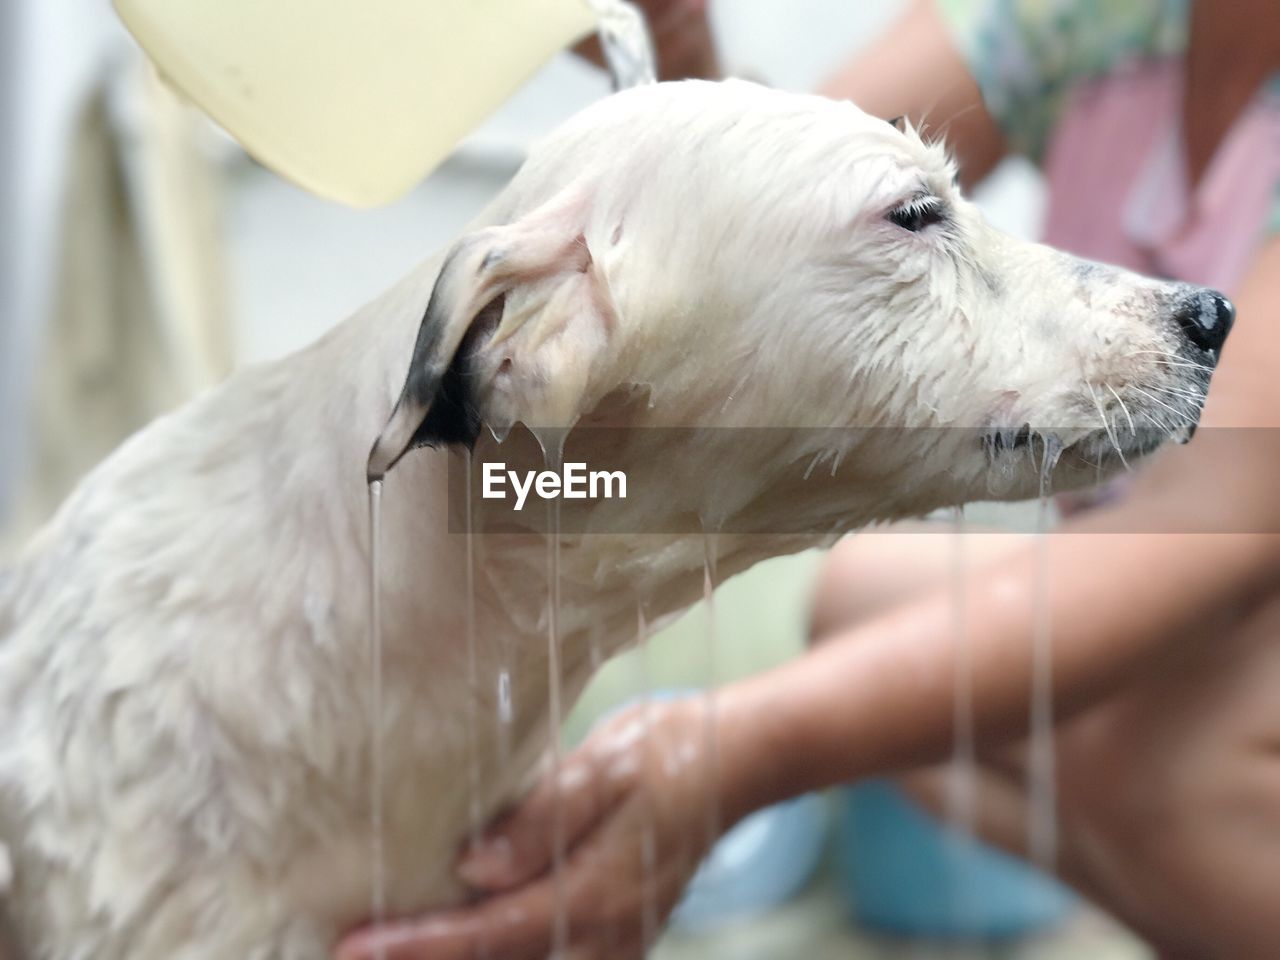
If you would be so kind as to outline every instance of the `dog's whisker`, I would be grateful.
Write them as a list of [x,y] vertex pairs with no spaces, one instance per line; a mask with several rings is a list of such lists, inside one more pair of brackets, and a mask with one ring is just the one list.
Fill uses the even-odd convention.
[[1128,352],[1130,356],[1159,356],[1177,359],[1186,360],[1186,357],[1173,351],[1146,349],[1141,349]]
[[1177,429],[1193,425],[1196,419],[1188,413],[1180,411],[1164,402],[1154,395],[1132,384],[1131,388],[1178,418],[1172,426],[1163,428],[1171,433]]
[[1137,430],[1133,418],[1126,404],[1118,392],[1113,388],[1109,382],[1104,384],[1116,400],[1128,423],[1131,432],[1136,438]]
[[1207,396],[1205,391],[1190,389],[1168,385],[1156,385],[1148,384],[1147,386],[1156,391],[1158,395],[1168,395],[1190,400],[1198,404],[1203,403]]
[[1193,409],[1198,410],[1203,408],[1205,397],[1203,394],[1198,394],[1169,390],[1157,391],[1156,395],[1171,402],[1178,403],[1185,403]]
[[[1154,363],[1159,366],[1180,367],[1213,373],[1212,367],[1171,354],[1155,353],[1156,359]],[[1144,355],[1144,351],[1129,355],[1133,357]]]
[[1092,383],[1085,379],[1085,384],[1089,390],[1091,398],[1101,419],[1108,438],[1126,470],[1131,469],[1126,459],[1122,448],[1117,437],[1114,432],[1110,421]]

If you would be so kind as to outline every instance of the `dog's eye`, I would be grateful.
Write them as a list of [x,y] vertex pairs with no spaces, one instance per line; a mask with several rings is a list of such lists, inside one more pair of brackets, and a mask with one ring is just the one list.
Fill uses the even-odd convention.
[[913,201],[890,212],[887,217],[893,224],[911,232],[919,232],[932,225],[942,222],[946,217],[942,202],[936,198],[929,197]]

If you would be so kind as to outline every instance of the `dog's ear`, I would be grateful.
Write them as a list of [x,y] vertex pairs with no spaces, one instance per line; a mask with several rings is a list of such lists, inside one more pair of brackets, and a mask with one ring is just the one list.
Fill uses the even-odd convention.
[[368,464],[369,479],[378,479],[412,448],[445,444],[473,445],[483,424],[475,393],[474,355],[485,346],[509,340],[536,318],[545,332],[524,337],[526,351],[546,339],[546,329],[565,325],[568,311],[597,309],[604,300],[593,293],[596,277],[584,232],[590,204],[587,190],[575,187],[567,190],[533,212],[508,225],[483,229],[459,241],[445,258],[420,325],[405,385],[388,423],[374,445]]

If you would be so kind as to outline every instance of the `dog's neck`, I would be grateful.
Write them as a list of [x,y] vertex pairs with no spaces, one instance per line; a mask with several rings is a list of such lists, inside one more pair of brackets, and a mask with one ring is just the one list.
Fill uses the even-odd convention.
[[[466,833],[469,808],[490,816],[517,791],[548,740],[550,611],[548,541],[543,528],[532,534],[469,537],[450,521],[449,471],[466,453],[456,448],[414,451],[384,478],[378,595],[383,627],[382,658],[386,714],[380,737],[388,747],[389,797],[394,804],[399,778],[406,806],[422,806],[427,791],[432,822],[419,828],[443,849],[413,851],[414,856],[448,870],[450,847]],[[331,543],[325,617],[341,638],[340,671],[351,687],[348,750],[367,751],[373,738],[370,716],[369,571],[371,545],[365,468],[368,451],[395,403],[435,269],[429,264],[307,351],[259,374],[258,393],[286,391],[295,412],[268,462],[275,464],[261,522],[272,524],[281,553],[270,566],[283,572],[277,590],[308,604],[318,601],[313,572],[295,556],[299,544]],[[633,534],[601,535],[564,534],[559,540],[557,643],[566,710],[600,660],[636,640],[637,603],[644,601],[651,622],[684,609],[700,597],[706,544],[701,534]],[[723,577],[781,550],[762,538],[718,537],[712,545]],[[541,450],[510,446],[513,469],[543,468]],[[510,723],[500,722],[501,685],[510,683]],[[466,775],[473,756],[479,756],[479,802]],[[357,783],[351,803],[364,802]],[[306,536],[288,537],[292,524]]]

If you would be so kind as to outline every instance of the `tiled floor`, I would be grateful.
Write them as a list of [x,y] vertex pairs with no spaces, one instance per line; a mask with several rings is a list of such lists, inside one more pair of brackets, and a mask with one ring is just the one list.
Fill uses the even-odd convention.
[[675,930],[669,932],[653,953],[655,960],[1151,960],[1151,953],[1123,931],[1096,914],[1083,911],[1061,927],[1045,935],[1021,941],[994,945],[932,944],[873,936],[853,929],[831,884],[821,881],[807,893],[786,906],[712,934],[693,934]]

